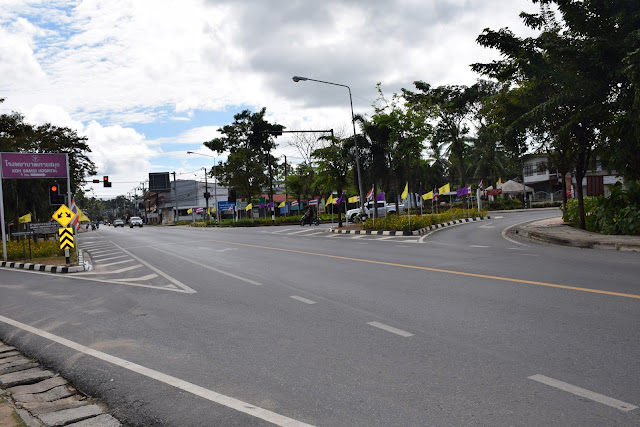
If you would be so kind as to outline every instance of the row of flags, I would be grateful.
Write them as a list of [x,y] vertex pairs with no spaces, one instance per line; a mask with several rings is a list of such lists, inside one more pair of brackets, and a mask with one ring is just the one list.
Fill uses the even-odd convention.
[[[438,200],[438,195],[446,194],[451,192],[450,186],[451,185],[448,183],[427,193],[422,194],[422,188],[421,184],[419,192],[422,196],[423,200]],[[456,196],[459,197],[463,195],[471,194],[471,186],[468,185],[456,190]],[[407,181],[404,191],[401,195],[401,199],[407,199],[409,194],[408,183]],[[484,190],[483,179],[478,184],[478,189]],[[503,182],[501,178],[499,178],[496,187],[500,186]]]
[[[335,197],[333,193],[325,200],[323,197],[321,202],[319,196],[309,201],[309,206],[316,206],[322,203],[326,205],[342,203],[346,201],[349,203],[360,203],[360,195],[347,198],[344,192],[340,197]],[[450,183],[448,183],[427,193],[422,194],[422,185],[418,193],[422,195],[423,200],[438,200],[438,196],[447,193],[451,192]],[[456,195],[459,196],[470,194],[471,190],[471,186],[466,186],[456,191]],[[262,203],[257,207],[260,209],[266,208],[270,209],[274,207],[274,202],[266,203]],[[401,199],[407,199],[409,194],[408,181],[401,195]],[[374,193],[374,185],[366,195],[366,200],[372,200]],[[195,210],[191,209],[186,210],[189,215],[193,212],[198,214],[203,212],[203,208],[196,208]],[[376,195],[376,201],[384,201],[385,197],[384,192],[381,192]],[[251,202],[245,208],[246,212],[255,208]],[[291,202],[291,206],[295,207],[299,206],[299,201],[295,200]],[[281,209],[286,206],[286,200],[276,206]],[[485,189],[484,188],[482,179],[477,186],[481,190]],[[209,214],[217,212],[215,208],[209,208]],[[499,178],[497,185],[500,185],[504,182]],[[233,205],[227,210],[234,211]]]

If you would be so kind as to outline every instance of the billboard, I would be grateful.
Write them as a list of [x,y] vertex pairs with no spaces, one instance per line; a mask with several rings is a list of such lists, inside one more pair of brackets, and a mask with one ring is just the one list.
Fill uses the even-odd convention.
[[0,153],[1,170],[0,168],[2,178],[26,179],[33,178],[67,178],[66,154],[38,153]]
[[149,191],[163,191],[170,190],[171,188],[169,174],[169,172],[162,172],[158,173],[149,173]]

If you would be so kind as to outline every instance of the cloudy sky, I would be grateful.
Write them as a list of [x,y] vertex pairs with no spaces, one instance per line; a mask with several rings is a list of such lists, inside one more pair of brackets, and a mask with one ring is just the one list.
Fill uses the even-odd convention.
[[[0,114],[19,110],[30,123],[68,126],[88,137],[99,176],[108,175],[114,184],[110,190],[94,184],[92,194],[101,198],[131,192],[153,172],[176,171],[181,179],[203,179],[202,167],[211,167],[213,159],[185,153],[189,150],[216,156],[201,143],[217,136],[217,128],[232,122],[234,114],[244,109],[257,110],[266,106],[270,121],[284,125],[289,130],[328,129],[348,129],[350,117],[348,91],[343,88],[311,82],[294,83],[291,76],[298,75],[351,86],[355,113],[372,114],[371,105],[377,96],[375,85],[380,81],[385,94],[390,95],[420,79],[431,84],[472,84],[478,76],[471,72],[468,64],[497,58],[496,53],[479,47],[474,41],[484,28],[508,27],[520,34],[527,34],[518,16],[521,11],[535,12],[538,8],[529,0],[327,0],[321,1],[209,0],[0,0],[0,98],[7,98],[0,106]],[[296,162],[298,153],[287,145],[288,135],[278,139],[277,155],[286,154]]]

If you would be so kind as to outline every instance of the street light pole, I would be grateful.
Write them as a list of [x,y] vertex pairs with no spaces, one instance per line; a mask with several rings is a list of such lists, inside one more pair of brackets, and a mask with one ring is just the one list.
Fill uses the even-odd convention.
[[203,168],[205,172],[205,194],[206,208],[206,212],[205,216],[207,219],[207,221],[210,220],[209,207],[209,198],[210,196],[208,190],[207,170],[205,166]]
[[295,76],[292,78],[294,82],[307,81],[312,81],[332,85],[339,86],[347,88],[349,92],[351,112],[352,123],[353,129],[353,137],[356,160],[356,164],[361,208],[361,209],[364,214],[364,195],[361,176],[361,172],[359,154],[357,143],[356,131],[355,124],[355,118],[353,108],[352,96],[351,91],[349,86],[341,84],[325,81],[318,80],[310,78],[298,76]]
[[[214,159],[213,173],[214,177],[214,200],[216,212],[216,220],[219,220],[218,204],[217,195],[217,184],[216,161],[216,157],[204,154],[191,151],[187,151],[187,154],[194,154],[202,156],[209,157]],[[206,168],[202,168],[205,170],[205,184],[206,192],[208,192],[207,175]],[[206,198],[207,208],[207,213],[208,215],[209,206],[208,197]],[[209,217],[210,219],[210,214]]]

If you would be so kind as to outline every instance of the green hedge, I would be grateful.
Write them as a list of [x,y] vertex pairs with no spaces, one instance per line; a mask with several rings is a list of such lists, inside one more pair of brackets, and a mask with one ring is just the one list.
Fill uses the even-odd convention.
[[[31,258],[43,258],[59,256],[64,256],[64,250],[60,248],[60,243],[57,241],[47,241],[39,240],[38,243],[31,241]],[[7,249],[7,258],[9,261],[24,260],[23,251],[23,241],[10,241],[6,243]],[[28,261],[29,258],[29,241],[25,240],[24,243],[24,253]],[[0,246],[0,258],[4,259],[1,244]],[[76,252],[72,248],[71,253]]]
[[[585,223],[587,230],[603,234],[618,235],[640,235],[640,181],[631,181],[626,184],[627,189],[623,189],[620,183],[611,186],[611,195],[606,198],[602,196],[592,198],[584,197]],[[571,199],[563,216],[564,221],[572,223],[575,227],[579,226],[578,200]]]
[[486,211],[479,211],[475,209],[468,211],[465,209],[453,209],[453,211],[449,210],[438,214],[432,214],[420,216],[411,216],[410,221],[406,214],[400,215],[390,215],[384,218],[372,219],[367,219],[363,224],[363,229],[370,230],[411,231],[421,229],[429,226],[448,222],[453,220],[471,217],[486,216]]

